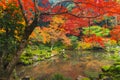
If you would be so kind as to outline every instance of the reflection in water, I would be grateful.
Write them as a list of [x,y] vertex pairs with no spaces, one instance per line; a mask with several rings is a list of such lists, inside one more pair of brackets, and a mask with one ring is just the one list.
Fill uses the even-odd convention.
[[83,52],[79,51],[66,51],[66,54],[62,54],[58,56],[55,56],[50,59],[48,59],[44,61],[37,62],[32,65],[26,66],[22,66],[18,65],[16,70],[17,72],[18,77],[21,78],[28,76],[33,79],[38,80],[42,80],[46,78],[51,76],[52,74],[59,73],[67,77],[71,77],[74,80],[78,78],[79,76],[88,77],[97,77],[99,73],[100,71],[101,73],[101,66],[111,64],[111,61],[105,60],[105,57],[106,55],[104,51],[81,51]]

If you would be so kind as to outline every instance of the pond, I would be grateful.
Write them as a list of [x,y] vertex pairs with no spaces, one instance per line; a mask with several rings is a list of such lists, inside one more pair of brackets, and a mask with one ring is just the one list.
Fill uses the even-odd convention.
[[113,63],[113,61],[111,60],[106,59],[107,54],[105,53],[107,52],[99,50],[95,51],[81,51],[75,50],[77,51],[72,51],[68,50],[70,51],[65,51],[65,55],[63,52],[62,54],[58,56],[59,55],[54,56],[49,59],[45,59],[47,60],[37,62],[31,65],[26,66],[22,65],[17,65],[16,70],[16,74],[18,78],[23,78],[28,77],[32,79],[33,80],[43,80],[50,77],[51,76],[55,74],[61,74],[67,77],[69,77],[73,80],[76,80],[79,76],[82,77],[91,77],[95,79],[96,80],[97,80],[96,77],[98,77],[98,76],[101,71],[101,67],[105,65],[109,65]]

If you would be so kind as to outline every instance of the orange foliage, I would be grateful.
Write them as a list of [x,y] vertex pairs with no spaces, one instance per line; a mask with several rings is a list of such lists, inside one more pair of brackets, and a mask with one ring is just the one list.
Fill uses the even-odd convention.
[[15,3],[17,7],[18,5],[18,0],[1,0],[0,2],[0,6],[3,6],[3,8],[6,8],[8,3]]
[[51,23],[47,26],[49,27],[42,27],[44,28],[36,27],[35,32],[32,33],[30,37],[31,38],[37,38],[38,36],[42,36],[42,39],[43,43],[49,43],[54,42],[54,43],[58,41],[59,40],[60,40],[64,43],[68,45],[72,44],[70,43],[70,39],[66,36],[65,30],[58,25],[60,25],[64,23],[66,21],[63,20],[63,16],[59,15],[60,16],[55,16],[53,17]]
[[[91,17],[93,17],[103,15],[105,14],[108,15],[120,14],[120,5],[117,0],[74,0],[75,2],[75,6],[77,7],[74,8],[72,13],[74,14],[78,14],[78,15],[86,17],[86,16]],[[79,5],[78,2],[81,3],[83,3]]]
[[70,42],[69,37],[68,39],[63,29],[62,29],[57,26],[53,26],[51,25],[47,28],[45,28],[45,27],[41,29],[40,33],[43,37],[43,41],[44,43],[53,41],[54,42],[58,41],[59,40],[63,41],[63,43],[70,45]]
[[111,31],[110,34],[112,38],[113,39],[119,41],[120,39],[120,26],[118,26],[114,27]]
[[87,42],[93,43],[94,44],[98,44],[102,47],[104,47],[104,43],[103,38],[95,35],[88,37],[84,37],[84,41]]
[[65,28],[66,34],[70,34],[78,36],[80,35],[79,32],[80,34],[80,30],[79,29],[83,27],[88,26],[88,20],[87,19],[77,18],[73,16],[68,15],[67,14],[63,16],[67,16],[65,17],[65,21],[61,26],[64,30]]
[[[40,13],[48,13],[43,15],[40,15],[40,20],[42,21],[46,21],[50,18],[47,17],[50,17],[51,19],[50,13],[54,13],[58,14],[60,13],[62,14],[59,14],[63,16],[61,20],[56,20],[57,21],[56,24],[53,20],[53,23],[51,22],[49,27],[47,28],[41,28],[40,31],[41,31],[40,33],[45,37],[43,37],[45,41],[43,42],[46,42],[48,37],[49,34],[51,40],[51,38],[55,40],[57,40],[54,38],[59,38],[63,39],[67,41],[65,35],[66,34],[71,34],[76,35],[78,36],[80,32],[79,29],[79,28],[90,25],[88,23],[88,19],[93,18],[100,17],[98,16],[103,16],[104,14],[109,15],[120,14],[120,4],[115,0],[82,0],[72,0],[72,3],[73,1],[75,7],[70,11],[67,11],[67,8],[63,6],[60,5],[60,3],[57,5],[53,7],[51,5],[49,2],[49,0],[40,0],[39,4],[43,4],[42,5],[38,5],[38,10],[39,8]],[[22,1],[22,5],[24,9],[24,13],[28,20],[31,20],[31,18],[34,18],[35,11],[35,2],[34,4],[33,0],[20,0]],[[95,36],[91,36],[91,37],[84,39],[90,42],[96,42],[100,44],[102,46],[104,45],[102,41],[102,38]],[[119,40],[120,34],[119,36],[120,29],[117,27],[111,31],[111,35],[115,40]],[[18,0],[1,0],[0,2],[0,6],[2,6],[6,7],[6,4],[9,3],[16,2],[18,6]],[[60,12],[62,12],[67,12],[64,14]],[[62,22],[63,23],[57,23],[60,22],[58,21]],[[63,18],[65,20],[63,21],[62,20]],[[35,36],[33,33],[32,36]],[[50,35],[54,35],[54,37],[52,36]],[[61,18],[62,17],[58,16],[59,17]],[[54,18],[57,19],[59,18]]]

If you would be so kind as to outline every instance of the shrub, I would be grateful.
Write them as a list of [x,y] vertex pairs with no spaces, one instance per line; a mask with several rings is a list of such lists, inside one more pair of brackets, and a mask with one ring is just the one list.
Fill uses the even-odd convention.
[[102,72],[99,77],[100,79],[109,80],[119,80],[120,78],[120,62],[117,62],[112,65],[110,66],[105,66],[102,68]]
[[103,37],[104,36],[108,36],[110,32],[110,30],[106,28],[98,26],[89,26],[91,27],[87,27],[83,28],[83,34],[86,35],[94,35]]

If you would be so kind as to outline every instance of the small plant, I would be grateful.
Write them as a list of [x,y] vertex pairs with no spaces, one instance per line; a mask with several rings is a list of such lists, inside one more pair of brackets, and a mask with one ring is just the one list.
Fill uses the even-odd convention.
[[[32,60],[32,55],[30,55],[31,53],[26,53],[24,54],[20,57],[20,61],[21,63],[25,64],[25,65],[32,64],[33,63],[33,60]],[[29,55],[29,56],[28,55]]]
[[120,78],[120,62],[115,62],[114,64],[110,66],[106,66],[102,67],[102,72],[99,76],[99,78],[103,80],[103,79],[106,80],[119,80]]

